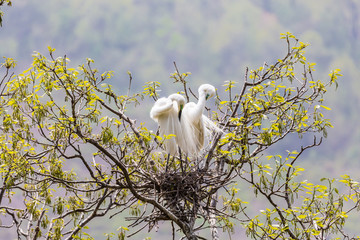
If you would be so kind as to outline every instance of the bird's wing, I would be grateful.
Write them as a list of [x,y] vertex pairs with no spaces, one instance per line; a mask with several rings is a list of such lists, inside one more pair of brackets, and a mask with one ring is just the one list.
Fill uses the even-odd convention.
[[170,99],[166,98],[163,97],[163,98],[158,99],[154,104],[150,112],[150,116],[154,121],[158,122],[159,117],[165,114],[166,116],[173,107],[173,103]]
[[201,149],[204,143],[204,126],[201,120],[201,112],[199,118],[199,114],[197,104],[191,102],[186,104],[182,112],[181,121],[181,125],[185,138],[183,143],[178,145],[187,153],[191,155],[196,155]]
[[[159,125],[160,129],[159,134],[162,137],[167,136],[167,139],[164,140],[164,146],[166,150],[170,155],[174,155],[177,153],[178,149],[178,143],[179,139],[183,139],[184,137],[182,135],[181,125],[178,118],[178,109],[176,103],[173,102],[171,108],[167,110],[162,112],[161,114],[157,115],[157,121]],[[172,135],[174,136],[169,136]]]
[[204,122],[202,121],[203,119],[201,118],[200,120],[195,123],[195,128],[197,136],[197,150],[198,152],[203,148],[205,141],[206,130],[204,126]]
[[194,122],[198,121],[201,117],[202,113],[202,110],[198,108],[197,104],[194,103],[194,102],[190,102],[186,104],[185,105],[183,109],[182,114],[185,114],[189,120],[189,121]]
[[181,116],[181,126],[182,134],[183,138],[179,138],[178,144],[182,151],[189,155],[193,155],[197,154],[197,142],[196,132],[195,128],[193,124],[184,112]]

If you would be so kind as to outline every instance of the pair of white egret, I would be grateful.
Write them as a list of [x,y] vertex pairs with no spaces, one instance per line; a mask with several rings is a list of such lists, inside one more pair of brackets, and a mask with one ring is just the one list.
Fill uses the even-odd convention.
[[203,114],[205,107],[206,100],[207,100],[215,95],[215,88],[209,84],[202,84],[198,90],[199,94],[198,103],[190,102],[185,104],[185,98],[179,94],[172,94],[166,98],[164,97],[157,100],[152,108],[150,112],[150,117],[159,124],[159,135],[163,137],[165,135],[176,135],[164,140],[164,146],[169,155],[175,156],[180,150],[189,156],[197,156],[204,146],[205,141],[212,131],[221,131],[214,123]]

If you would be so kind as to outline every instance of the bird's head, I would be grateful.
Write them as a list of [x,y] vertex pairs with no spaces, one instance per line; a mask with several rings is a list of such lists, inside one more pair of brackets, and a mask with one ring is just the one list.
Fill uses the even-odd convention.
[[178,94],[172,94],[167,98],[171,99],[174,102],[176,102],[178,110],[178,117],[180,121],[181,118],[182,110],[183,110],[185,103],[185,99],[182,95]]
[[216,92],[215,87],[209,84],[202,84],[199,88],[199,95],[204,95],[206,100],[214,96]]

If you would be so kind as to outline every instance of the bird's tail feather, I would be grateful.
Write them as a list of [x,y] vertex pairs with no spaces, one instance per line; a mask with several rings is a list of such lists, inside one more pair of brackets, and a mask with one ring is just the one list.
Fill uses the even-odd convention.
[[209,132],[210,134],[217,133],[223,133],[223,132],[214,122],[204,115],[202,115],[202,119],[204,123],[204,125],[207,130],[207,131],[211,131]]

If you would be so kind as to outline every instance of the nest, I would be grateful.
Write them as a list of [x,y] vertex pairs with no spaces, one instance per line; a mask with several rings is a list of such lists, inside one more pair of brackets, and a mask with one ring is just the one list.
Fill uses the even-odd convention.
[[[166,172],[158,173],[155,177],[155,189],[158,201],[166,207],[181,220],[186,222],[190,222],[192,217],[194,217],[200,208],[204,210],[207,204],[206,203],[214,192],[214,186],[217,186],[220,178],[212,176],[211,172],[206,172],[198,170],[188,172]],[[150,221],[156,222],[160,220],[170,220],[169,218],[158,210],[154,208],[154,210],[147,220]]]
[[[221,188],[226,186],[230,182],[229,173],[223,170],[223,163],[212,168],[200,169],[196,166],[188,166],[184,169],[175,165],[167,171],[156,171],[142,179],[143,184],[138,190],[145,196],[153,199],[163,206],[180,220],[185,223],[193,224],[197,218],[207,219],[214,210],[212,203],[214,198],[214,194]],[[135,221],[129,226],[133,227],[138,226],[142,223],[147,223],[142,228],[148,226],[150,231],[158,226],[158,221],[171,221],[168,215],[155,207],[154,208],[145,210],[141,216],[131,217],[125,219]]]

